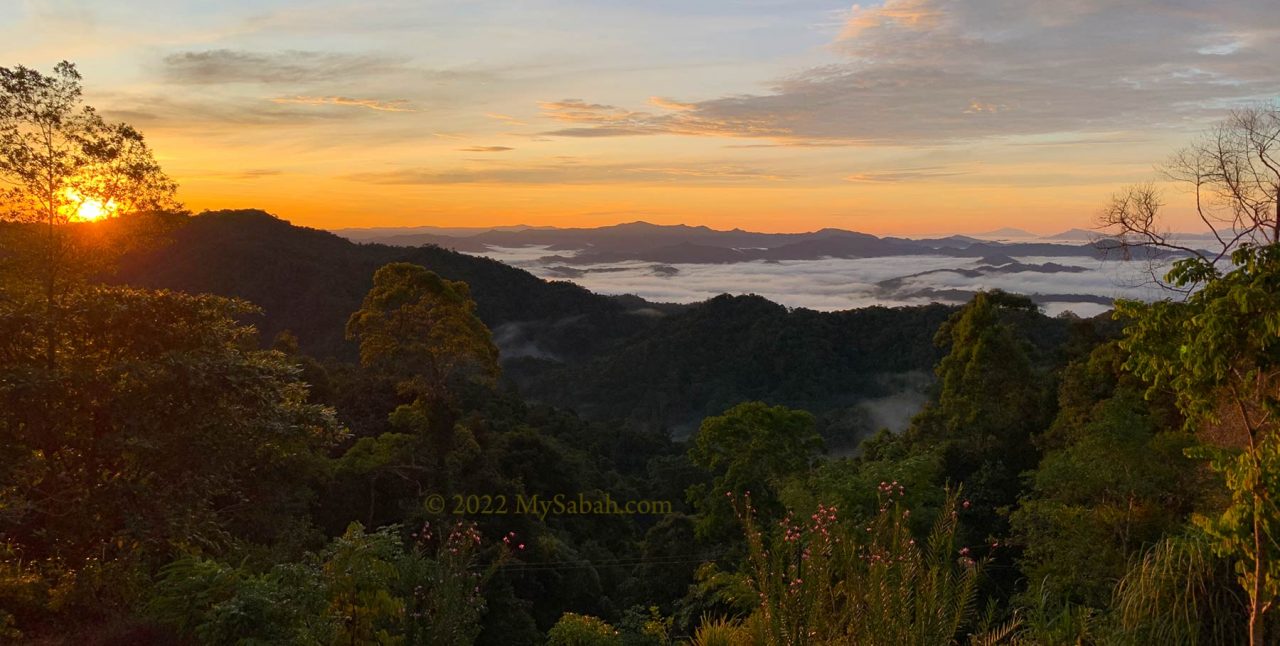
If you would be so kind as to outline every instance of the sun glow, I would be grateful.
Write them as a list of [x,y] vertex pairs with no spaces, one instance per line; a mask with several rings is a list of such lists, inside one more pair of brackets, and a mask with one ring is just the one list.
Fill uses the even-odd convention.
[[81,195],[76,189],[69,188],[64,191],[66,202],[65,211],[69,213],[69,218],[74,221],[96,221],[110,217],[117,212],[118,206],[112,198],[104,202],[100,199]]

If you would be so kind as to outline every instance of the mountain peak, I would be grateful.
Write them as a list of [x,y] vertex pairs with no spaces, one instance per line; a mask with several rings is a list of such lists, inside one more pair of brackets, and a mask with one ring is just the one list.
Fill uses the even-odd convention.
[[971,235],[975,237],[993,237],[1016,238],[1032,238],[1039,237],[1035,234],[1025,230],[1013,227],[1003,227],[994,230]]

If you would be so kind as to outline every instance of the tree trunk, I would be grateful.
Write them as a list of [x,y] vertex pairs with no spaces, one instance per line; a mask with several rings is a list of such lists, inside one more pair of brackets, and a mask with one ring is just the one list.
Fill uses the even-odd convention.
[[56,224],[56,212],[51,199],[48,217],[47,242],[47,257],[44,272],[46,307],[45,334],[47,367],[51,370],[56,366],[56,360],[57,327],[55,320],[56,277],[55,270],[57,259],[56,241],[57,237]]
[[1264,642],[1264,632],[1262,600],[1263,578],[1265,572],[1262,548],[1262,531],[1260,519],[1261,507],[1261,495],[1255,490],[1253,494],[1254,500],[1253,533],[1255,557],[1253,587],[1249,592],[1250,596],[1249,638],[1250,646],[1262,646]]

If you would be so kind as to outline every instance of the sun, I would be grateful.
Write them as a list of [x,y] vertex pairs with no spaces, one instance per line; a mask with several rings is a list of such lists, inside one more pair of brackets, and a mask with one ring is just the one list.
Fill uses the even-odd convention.
[[67,202],[66,210],[70,213],[70,219],[75,221],[90,222],[109,218],[117,212],[118,206],[112,198],[106,201],[82,195],[74,189],[68,188],[63,192]]

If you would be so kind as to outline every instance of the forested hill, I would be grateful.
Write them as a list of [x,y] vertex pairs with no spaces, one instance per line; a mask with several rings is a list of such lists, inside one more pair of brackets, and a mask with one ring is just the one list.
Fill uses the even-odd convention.
[[570,357],[592,353],[598,344],[635,332],[650,319],[630,312],[646,303],[597,295],[569,282],[548,282],[502,263],[429,246],[413,248],[354,243],[330,233],[294,225],[258,210],[206,212],[188,219],[164,246],[125,257],[116,279],[130,285],[241,297],[263,308],[265,315],[256,322],[266,341],[284,329],[296,334],[302,349],[313,356],[353,359],[356,346],[344,339],[344,325],[371,287],[374,270],[388,263],[402,261],[423,265],[444,277],[467,282],[478,305],[478,314],[492,329],[517,320],[539,328],[539,351]]
[[[938,329],[958,308],[940,304],[910,307],[871,307],[835,312],[789,309],[761,297],[723,295],[673,314],[589,361],[565,363],[526,361],[508,367],[510,373],[540,367],[541,374],[520,375],[526,396],[568,407],[592,419],[628,419],[651,428],[665,428],[680,438],[695,429],[699,421],[739,402],[754,400],[806,409],[818,414],[834,444],[851,443],[885,425],[901,427],[924,400],[933,369],[946,351],[933,342]],[[1086,320],[1052,318],[1033,312],[1013,310],[1002,315],[1028,342],[1027,355],[1039,369],[1047,371],[1061,364],[1073,338],[1106,336],[1114,326],[1107,316]]]
[[[431,246],[413,248],[354,243],[328,232],[296,226],[260,211],[217,211],[194,216],[178,229],[167,244],[126,258],[117,278],[132,285],[241,297],[254,303],[265,311],[257,322],[265,342],[284,329],[294,332],[303,351],[317,357],[351,361],[356,347],[344,338],[345,323],[370,288],[373,271],[390,262],[407,261],[469,284],[482,320],[492,329],[510,375],[528,397],[572,409],[591,419],[622,420],[683,435],[701,420],[741,401],[756,400],[805,408],[832,419],[833,433],[855,439],[887,423],[885,405],[902,421],[921,397],[932,369],[943,353],[932,341],[938,328],[956,308],[951,306],[877,307],[837,312],[790,309],[756,296],[723,296],[690,306],[657,305],[638,298],[599,296],[569,282],[549,282],[502,263]],[[1031,313],[1015,324],[1042,348],[1057,348],[1066,340],[1067,322]]]

